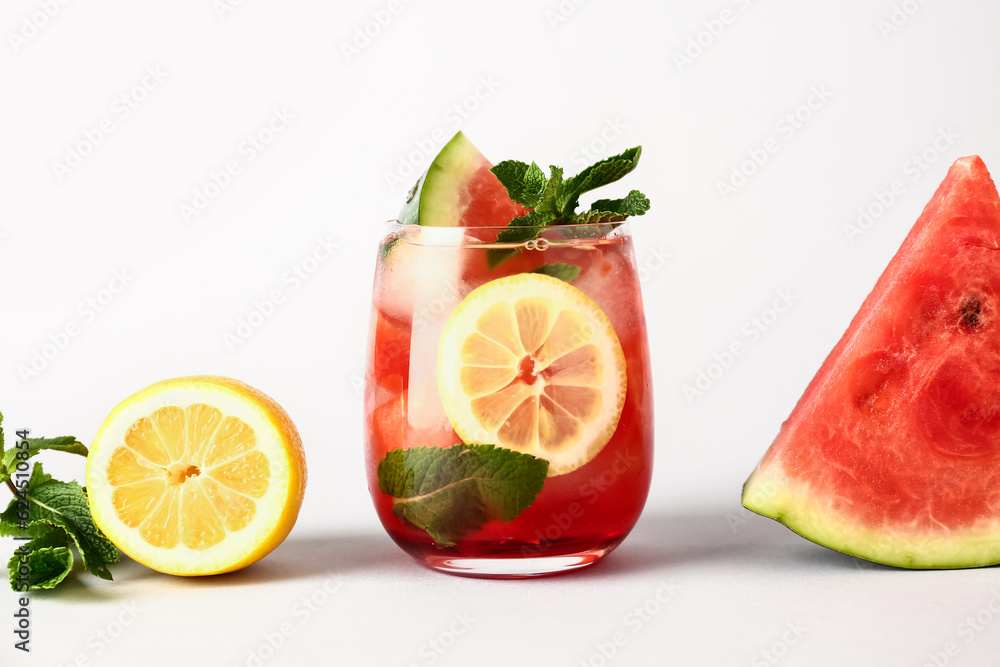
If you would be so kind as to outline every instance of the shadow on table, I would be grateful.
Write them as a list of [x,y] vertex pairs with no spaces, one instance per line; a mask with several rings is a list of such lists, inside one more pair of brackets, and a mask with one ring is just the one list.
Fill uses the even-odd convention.
[[[697,513],[647,513],[617,551],[595,566],[557,578],[568,581],[580,576],[595,579],[656,571],[668,574],[673,568],[709,564],[741,569],[747,572],[775,569],[786,573],[794,569],[871,570],[889,570],[893,569],[841,554],[809,542],[778,523],[746,512],[717,512]],[[229,587],[321,577],[334,573],[338,576],[412,568],[424,572],[383,533],[333,533],[289,538],[264,559],[249,567],[233,573],[196,578],[174,577],[156,572],[126,557],[112,569],[116,585],[105,586],[81,571],[61,584],[57,592],[61,599],[87,601],[118,597],[131,585],[162,587],[166,590],[187,586],[210,587]]]
[[243,585],[317,577],[332,574],[349,575],[368,570],[378,570],[396,563],[404,556],[385,534],[371,533],[335,533],[289,538],[263,560],[243,570],[211,578],[214,585]]
[[[749,513],[719,511],[699,513],[652,513],[644,516],[622,546],[597,566],[566,576],[567,581],[577,576],[610,577],[657,570],[667,572],[674,567],[710,564],[749,571],[779,569],[786,573],[791,569],[889,569],[815,545],[776,522]],[[333,572],[349,575],[366,572],[383,572],[408,566],[424,572],[383,533],[334,533],[327,535],[290,538],[264,560],[242,571],[211,578],[211,585],[229,586],[317,577]]]
[[808,541],[777,522],[744,511],[720,512],[655,514],[644,515],[632,533],[616,551],[594,569],[590,576],[612,576],[652,570],[668,570],[673,566],[694,566],[711,563],[748,571],[778,569],[787,572],[791,569],[810,569],[889,570],[893,569],[839,553]]
[[136,586],[146,589],[174,590],[188,586],[207,587],[229,587],[321,577],[334,573],[338,576],[369,570],[373,571],[410,561],[386,535],[374,533],[368,534],[337,533],[289,538],[262,560],[240,571],[204,577],[177,577],[155,571],[123,555],[121,561],[110,568],[115,582],[100,582],[80,567],[54,591],[36,591],[32,594],[41,597],[54,594],[64,601],[90,602],[117,599],[134,593]]
[[[580,571],[579,575],[591,577],[616,576],[652,570],[669,571],[671,567],[713,563],[747,570],[777,568],[787,572],[790,568],[839,568],[862,569],[883,567],[820,547],[802,538],[776,522],[745,512],[719,512],[692,513],[646,514],[621,547],[596,567]],[[424,572],[384,534],[374,533],[348,533],[290,538],[265,559],[242,571],[210,578],[210,585],[230,586],[317,577],[334,572],[348,575],[366,572],[386,571],[408,566]],[[570,574],[566,579],[573,579],[578,575]]]

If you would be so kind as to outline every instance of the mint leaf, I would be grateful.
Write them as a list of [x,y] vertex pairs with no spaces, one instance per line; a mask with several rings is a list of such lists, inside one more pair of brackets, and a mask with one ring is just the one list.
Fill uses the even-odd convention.
[[23,544],[16,550],[7,565],[10,583],[12,590],[21,591],[53,588],[66,578],[72,569],[74,558],[69,548],[70,540],[68,534],[62,529],[50,527],[40,537]]
[[43,525],[29,526],[26,521],[22,523],[18,518],[18,510],[16,506],[16,501],[12,501],[4,512],[0,514],[0,537],[37,537],[42,535],[48,527]]
[[88,452],[87,447],[71,436],[65,436],[54,438],[26,438],[28,445],[27,449],[21,449],[13,448],[4,452],[0,461],[0,467],[8,475],[13,475],[18,460],[26,460],[44,450],[54,450],[86,456]]
[[29,445],[29,453],[32,457],[40,451],[48,449],[81,455],[86,457],[88,453],[88,448],[82,443],[72,436],[63,436],[54,438],[26,438]]
[[[620,222],[626,219],[627,216],[607,211],[597,210],[592,209],[576,214],[576,221],[580,223],[585,223],[592,224],[601,223]],[[576,236],[585,236],[581,234]]]
[[619,180],[633,170],[637,166],[641,151],[641,147],[633,147],[618,155],[604,159],[585,169],[578,174],[566,180],[557,199],[557,206],[564,217],[568,219],[573,217],[581,195],[587,192]]
[[[105,579],[112,579],[106,565],[119,561],[118,549],[103,535],[92,521],[84,489],[75,481],[66,483],[55,480],[43,472],[40,462],[35,464],[26,499],[28,503],[26,524],[31,535],[39,535],[37,528],[42,525],[54,526],[64,529],[72,539],[80,553],[85,566],[94,574]],[[19,517],[18,499],[14,499],[0,517],[0,523],[5,529],[22,523]]]
[[52,476],[44,472],[41,462],[35,462],[33,467],[31,476],[29,479],[29,488],[34,488],[52,480]]
[[631,190],[625,198],[612,200],[606,199],[598,200],[592,203],[590,210],[611,213],[619,215],[623,217],[643,215],[650,207],[650,203],[647,197],[637,190]]
[[565,263],[546,263],[533,271],[533,273],[537,273],[557,278],[566,282],[573,282],[579,275],[581,271],[581,266]]
[[509,223],[508,227],[498,233],[497,241],[504,243],[511,243],[529,240],[538,236],[551,219],[546,213],[533,211],[525,214],[514,219]]
[[32,550],[27,557],[27,565],[29,572],[26,585],[18,569],[22,563],[21,557],[16,552],[8,564],[9,577],[12,590],[19,591],[45,589],[51,589],[63,581],[72,570],[73,560],[73,555],[68,547],[54,547],[50,548]]
[[514,160],[506,160],[494,166],[490,170],[507,190],[508,195],[511,200],[524,206],[531,208],[535,207],[541,199],[546,186],[547,180],[541,169],[533,161],[530,165]]
[[551,174],[543,192],[542,199],[539,205],[535,209],[547,211],[555,218],[559,215],[557,200],[563,186],[563,169],[554,165],[550,165],[550,170]]
[[497,520],[508,522],[514,519],[530,505],[542,488],[548,472],[548,464],[546,460],[492,445],[475,445],[459,444],[449,448],[423,447],[390,450],[379,464],[377,474],[380,490],[393,498],[393,513],[405,521],[427,532],[438,545],[447,547],[454,545],[490,521]]

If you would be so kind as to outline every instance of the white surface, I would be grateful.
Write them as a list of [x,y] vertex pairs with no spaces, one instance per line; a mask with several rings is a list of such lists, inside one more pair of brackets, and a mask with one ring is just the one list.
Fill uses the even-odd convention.
[[[349,61],[341,47],[390,3],[243,2],[220,18],[215,0],[168,4],[100,2],[66,4],[16,51],[9,38],[46,3],[9,0],[0,13],[0,90],[0,276],[3,326],[0,401],[8,427],[90,439],[117,401],[157,379],[203,371],[232,375],[268,391],[293,415],[306,444],[311,480],[299,524],[280,551],[243,573],[205,581],[173,580],[128,563],[118,566],[111,586],[82,577],[67,591],[35,596],[33,654],[14,652],[7,630],[0,651],[4,664],[69,665],[79,654],[97,664],[239,664],[287,619],[294,632],[267,664],[432,664],[420,648],[449,629],[455,613],[471,613],[470,627],[434,664],[602,664],[594,646],[624,631],[628,641],[607,664],[753,664],[797,622],[805,628],[780,665],[922,665],[955,641],[948,665],[994,665],[1000,646],[996,570],[912,573],[871,566],[811,545],[778,526],[749,515],[733,534],[725,514],[737,511],[740,486],[955,158],[975,152],[1000,170],[999,5],[982,0],[804,3],[787,0],[716,2],[399,2],[389,24]],[[600,156],[642,143],[643,162],[625,185],[648,193],[654,209],[634,225],[655,364],[657,463],[647,514],[619,552],[590,572],[537,582],[479,582],[433,574],[414,565],[382,534],[364,486],[358,382],[362,367],[379,221],[395,216],[409,183],[459,126],[491,159],[520,158],[577,169],[587,163],[579,148],[593,142]],[[747,349],[703,395],[689,403],[682,389],[737,340]],[[231,162],[240,170],[203,212],[186,222],[179,209]],[[853,244],[842,229],[899,179],[903,191]],[[764,145],[777,150],[725,201],[716,183]],[[105,121],[111,132],[60,182],[52,165]],[[674,57],[726,8],[731,20],[691,64],[679,69]],[[90,638],[133,602],[143,611],[99,657]],[[663,581],[681,588],[637,634],[624,617],[656,595]],[[225,337],[275,292],[281,301],[247,340],[230,350]],[[35,353],[72,324],[79,329],[35,377],[19,377]],[[304,622],[295,601],[318,590],[330,570],[338,589]],[[793,303],[766,331],[749,334],[782,290]],[[82,476],[81,461],[45,458],[56,475]],[[905,7],[914,12],[898,30],[883,36],[879,26]],[[96,312],[85,301],[123,283],[128,283]],[[245,141],[270,126],[274,139],[258,151]],[[9,620],[15,596],[0,592],[0,613]],[[386,182],[412,154],[412,175]],[[912,157],[926,151],[937,160],[914,171]],[[144,81],[132,109],[119,100]],[[452,107],[466,100],[476,108],[463,118]],[[795,129],[784,117],[798,110],[804,120]]]

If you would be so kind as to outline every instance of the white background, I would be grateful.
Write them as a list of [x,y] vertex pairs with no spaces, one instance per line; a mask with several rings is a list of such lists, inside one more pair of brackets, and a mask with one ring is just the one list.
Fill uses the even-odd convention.
[[[485,2],[387,0],[341,3],[201,0],[181,3],[67,2],[24,0],[7,0],[0,12],[0,320],[3,324],[0,402],[8,429],[30,428],[35,436],[73,434],[87,443],[115,404],[156,379],[198,373],[228,374],[259,387],[285,405],[306,444],[310,480],[298,526],[275,554],[241,574],[182,581],[123,562],[110,585],[83,574],[53,593],[34,595],[32,654],[12,650],[13,593],[0,593],[3,664],[255,664],[410,664],[996,665],[1000,644],[1000,589],[996,571],[908,572],[867,564],[808,543],[774,523],[739,511],[740,487],[955,158],[974,153],[1000,169],[1000,5],[982,0],[796,2],[792,0]],[[593,571],[533,582],[483,582],[421,570],[387,539],[371,507],[363,475],[360,382],[379,223],[395,216],[411,183],[448,136],[461,128],[493,162],[513,157],[577,170],[595,158],[642,144],[642,162],[621,189],[639,188],[652,199],[652,211],[633,223],[654,361],[657,454],[653,488],[644,517],[621,549]],[[735,341],[747,350],[698,397],[683,393]],[[276,289],[283,298],[271,315],[235,346],[226,339]],[[793,296],[790,309],[750,336],[780,291]],[[82,477],[83,460],[45,457],[56,475]],[[240,169],[222,189],[209,184],[230,161]],[[860,207],[874,213],[866,230],[850,238]],[[246,142],[270,125],[277,130],[259,151]],[[309,261],[321,242],[339,246],[328,260]],[[290,272],[307,265],[316,269],[297,284]]]

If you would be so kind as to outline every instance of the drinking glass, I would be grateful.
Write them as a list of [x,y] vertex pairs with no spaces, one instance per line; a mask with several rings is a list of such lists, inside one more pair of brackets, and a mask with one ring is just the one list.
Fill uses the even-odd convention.
[[[367,477],[377,514],[390,537],[406,552],[426,566],[448,573],[495,578],[530,577],[568,571],[593,564],[617,547],[637,522],[649,491],[653,453],[653,407],[647,334],[631,232],[626,222],[555,226],[541,228],[433,227],[388,223],[377,258],[365,375],[364,414]],[[409,519],[396,494],[380,483],[379,467],[392,451],[424,447],[448,448],[464,442],[492,445],[547,460],[548,472],[532,503],[513,519],[494,518],[471,530],[443,540]],[[403,484],[416,488],[429,473],[416,465],[403,471]],[[446,512],[483,511],[476,496],[464,507],[454,507],[456,493]]]

